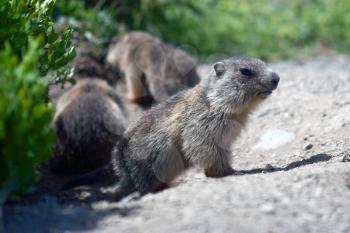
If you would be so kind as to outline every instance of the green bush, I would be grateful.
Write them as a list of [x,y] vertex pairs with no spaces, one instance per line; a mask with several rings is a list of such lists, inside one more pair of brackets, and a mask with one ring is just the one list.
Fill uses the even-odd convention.
[[0,2],[0,12],[1,16],[0,25],[0,204],[10,194],[21,194],[27,191],[37,178],[36,167],[50,156],[50,152],[53,141],[53,135],[50,125],[52,114],[52,108],[50,104],[45,103],[48,84],[55,80],[64,80],[67,76],[61,76],[67,73],[65,66],[74,56],[74,50],[71,46],[72,29],[66,30],[61,37],[54,31],[51,15],[55,2],[54,0],[14,0]]
[[74,49],[71,45],[71,39],[73,31],[71,27],[64,32],[62,38],[60,38],[53,28],[54,24],[51,18],[51,14],[56,0],[4,0],[6,1],[1,1],[0,6],[1,19],[0,24],[0,49],[4,49],[5,42],[9,43],[14,53],[21,57],[22,51],[28,47],[29,38],[41,37],[39,47],[40,51],[39,62],[40,75],[45,75],[49,72],[58,70],[65,65],[75,56]]
[[181,21],[181,14],[174,18],[168,18],[168,12],[171,11],[185,12],[189,14],[201,14],[198,6],[187,0],[174,1],[136,0],[107,0],[103,1],[95,0],[76,1],[66,0],[60,0],[56,6],[54,16],[59,23],[61,18],[65,19],[73,25],[74,29],[84,34],[101,50],[105,52],[112,37],[120,33],[124,33],[131,30],[144,30],[162,38],[177,45],[181,42],[180,34],[192,26],[187,24],[188,22]]
[[68,23],[73,26],[74,30],[85,36],[91,43],[92,46],[94,46],[96,51],[99,55],[104,56],[110,40],[111,38],[122,31],[122,27],[119,26],[115,20],[115,15],[114,8],[110,7],[103,6],[99,4],[93,7],[86,7],[83,1],[60,0],[57,4],[53,12],[53,16],[56,20],[56,25],[59,27],[64,27]]
[[9,45],[0,53],[0,72],[1,74],[0,85],[0,182],[2,195],[6,195],[10,193],[17,194],[25,192],[35,180],[36,176],[35,170],[37,166],[50,156],[51,145],[53,141],[53,135],[49,126],[52,115],[52,107],[43,101],[46,94],[46,88],[49,81],[48,77],[38,78],[39,74],[37,65],[39,60],[39,43],[36,39],[29,43],[29,46],[21,61],[14,54]]
[[161,35],[167,41],[175,40],[177,44],[185,44],[195,48],[200,57],[205,57],[214,53],[253,56],[271,60],[309,55],[311,53],[316,53],[325,48],[348,53],[350,47],[348,42],[350,38],[350,17],[348,13],[350,9],[350,0],[297,0],[293,1],[277,0],[263,0],[259,1],[251,0],[228,0],[214,1],[206,0],[202,1],[192,0],[191,3],[197,6],[201,14],[196,14],[190,9],[185,10],[180,8],[168,9],[164,11],[166,20],[155,22],[154,26],[160,29]]
[[[86,30],[108,42],[111,36],[117,33],[132,30],[146,30],[159,37],[178,46],[183,46],[195,55],[203,59],[213,54],[242,55],[253,56],[271,60],[311,55],[324,50],[335,50],[341,52],[350,52],[350,35],[350,0],[297,0],[293,1],[279,0],[190,0],[173,1],[169,0],[91,0],[77,1],[61,0],[59,6],[61,13],[74,18],[79,22],[80,30]],[[77,3],[81,7],[76,7]]]

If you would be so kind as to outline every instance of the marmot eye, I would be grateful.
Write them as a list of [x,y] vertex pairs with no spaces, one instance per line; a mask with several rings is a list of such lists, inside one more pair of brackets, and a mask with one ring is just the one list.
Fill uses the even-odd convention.
[[249,77],[253,77],[254,75],[253,71],[247,68],[241,68],[240,71],[242,75]]

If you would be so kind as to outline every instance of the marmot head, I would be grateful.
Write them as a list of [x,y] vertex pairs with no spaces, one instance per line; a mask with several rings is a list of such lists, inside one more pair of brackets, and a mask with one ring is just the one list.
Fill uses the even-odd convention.
[[232,113],[251,109],[267,97],[277,88],[280,78],[279,76],[268,67],[266,63],[258,59],[233,57],[218,62],[213,65],[213,71],[207,81],[207,96],[212,105],[216,105],[218,107],[223,108]]

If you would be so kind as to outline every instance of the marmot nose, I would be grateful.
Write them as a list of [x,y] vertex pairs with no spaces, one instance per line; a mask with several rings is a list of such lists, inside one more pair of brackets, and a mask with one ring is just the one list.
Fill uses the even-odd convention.
[[280,78],[276,73],[272,73],[271,76],[271,80],[272,86],[273,88],[277,88],[278,84],[280,80]]

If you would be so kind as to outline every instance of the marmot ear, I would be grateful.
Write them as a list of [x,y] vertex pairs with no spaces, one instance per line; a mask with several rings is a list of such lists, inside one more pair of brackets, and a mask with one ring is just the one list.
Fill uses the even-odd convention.
[[226,70],[226,68],[223,62],[219,62],[214,65],[214,69],[216,73],[217,76],[220,76],[224,74]]

